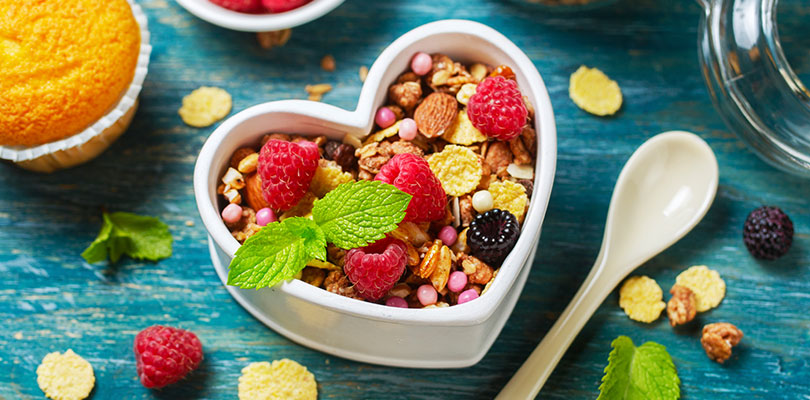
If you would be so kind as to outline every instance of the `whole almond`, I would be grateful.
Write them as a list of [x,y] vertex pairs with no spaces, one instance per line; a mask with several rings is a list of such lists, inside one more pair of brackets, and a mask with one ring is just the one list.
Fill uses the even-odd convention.
[[259,209],[270,207],[266,200],[263,198],[261,179],[257,172],[249,175],[245,179],[245,183],[246,185],[243,191],[244,193],[245,200],[249,207],[256,211],[261,210]]
[[422,102],[416,109],[414,115],[414,119],[417,125],[419,132],[429,138],[433,138],[443,134],[455,119],[458,111],[457,99],[453,96],[445,93],[434,92],[425,98]]

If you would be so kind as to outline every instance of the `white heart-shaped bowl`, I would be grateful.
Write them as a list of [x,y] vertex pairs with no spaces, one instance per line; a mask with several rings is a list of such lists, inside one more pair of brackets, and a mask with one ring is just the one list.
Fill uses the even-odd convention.
[[298,26],[312,21],[321,17],[340,5],[345,0],[315,0],[301,7],[282,13],[253,14],[236,12],[225,8],[206,0],[177,0],[178,4],[197,17],[215,25],[229,29],[247,32],[261,32],[274,31]]
[[232,236],[220,217],[216,188],[233,152],[241,146],[257,146],[264,133],[283,132],[307,135],[325,135],[339,140],[346,135],[365,136],[373,129],[375,109],[385,104],[388,86],[409,67],[410,59],[416,52],[443,53],[457,60],[511,65],[523,93],[534,106],[538,148],[533,195],[517,245],[506,258],[490,289],[476,300],[447,308],[427,309],[402,309],[347,298],[310,285],[299,280],[293,280],[272,288],[245,290],[225,285],[233,297],[254,316],[279,333],[300,344],[341,357],[382,365],[424,368],[446,368],[471,366],[483,357],[498,335],[516,303],[532,265],[554,177],[556,160],[556,132],[553,112],[546,88],[535,66],[523,52],[504,36],[487,26],[472,21],[446,20],[424,25],[400,37],[381,54],[370,70],[355,111],[348,111],[322,103],[296,100],[270,102],[251,107],[226,120],[212,134],[203,146],[194,170],[194,190],[199,211],[208,233],[212,261],[221,280],[227,282],[227,268],[239,244]]

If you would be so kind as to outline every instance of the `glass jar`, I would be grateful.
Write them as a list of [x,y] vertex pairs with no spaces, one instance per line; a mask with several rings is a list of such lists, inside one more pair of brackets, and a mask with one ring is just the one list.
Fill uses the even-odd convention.
[[699,52],[702,70],[715,106],[730,129],[746,142],[763,160],[782,170],[810,178],[810,93],[788,63],[781,44],[777,27],[777,0],[699,0],[705,11],[699,30]]

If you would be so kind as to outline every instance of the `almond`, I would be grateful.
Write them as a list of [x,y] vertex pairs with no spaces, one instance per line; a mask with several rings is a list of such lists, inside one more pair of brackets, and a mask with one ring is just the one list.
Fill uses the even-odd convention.
[[434,92],[425,98],[422,102],[416,109],[414,115],[414,119],[417,125],[419,132],[429,138],[433,138],[443,134],[455,119],[458,112],[458,103],[454,96],[444,93]]
[[259,209],[270,207],[266,200],[264,199],[262,191],[261,178],[256,172],[245,177],[244,197],[249,207],[256,211],[261,210]]

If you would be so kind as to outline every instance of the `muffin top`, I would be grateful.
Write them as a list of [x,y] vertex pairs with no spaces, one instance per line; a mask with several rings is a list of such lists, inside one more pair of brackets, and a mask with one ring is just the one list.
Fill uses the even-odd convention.
[[133,79],[140,48],[140,31],[129,4],[124,0],[60,0],[0,0],[0,145],[32,146],[59,140],[80,132],[90,126],[115,107]]

